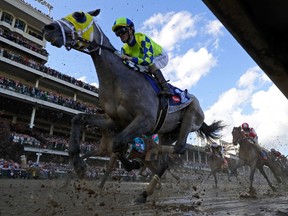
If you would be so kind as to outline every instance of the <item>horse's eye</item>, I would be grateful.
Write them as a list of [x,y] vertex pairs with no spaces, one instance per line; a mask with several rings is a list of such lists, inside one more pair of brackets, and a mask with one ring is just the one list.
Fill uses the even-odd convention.
[[73,18],[79,23],[85,23],[86,21],[86,17],[84,13],[82,12],[74,12],[72,15]]

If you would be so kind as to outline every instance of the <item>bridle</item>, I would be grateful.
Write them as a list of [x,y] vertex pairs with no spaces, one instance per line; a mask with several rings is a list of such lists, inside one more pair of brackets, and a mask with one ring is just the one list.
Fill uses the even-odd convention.
[[[83,52],[90,55],[98,51],[98,54],[100,57],[102,49],[105,49],[110,51],[118,55],[120,54],[114,49],[103,45],[104,35],[98,24],[92,18],[92,20],[85,29],[81,30],[77,30],[74,25],[70,21],[63,18],[64,19],[56,20],[56,22],[59,26],[62,34],[63,42],[64,45],[67,50],[75,49],[81,52]],[[83,34],[87,32],[89,29],[93,27],[93,23],[100,35],[100,42],[92,41],[94,37],[94,31],[92,30],[89,40],[83,38]],[[65,25],[71,32],[72,39],[70,44],[67,44],[67,40],[65,32]]]
[[235,131],[235,127],[232,132],[233,139],[233,143],[235,146],[237,144],[234,144],[235,143],[239,143],[248,138],[244,136],[241,134],[241,131],[239,132],[236,131],[237,132],[237,136],[238,137],[234,138],[235,137],[234,133],[235,135],[234,131]]

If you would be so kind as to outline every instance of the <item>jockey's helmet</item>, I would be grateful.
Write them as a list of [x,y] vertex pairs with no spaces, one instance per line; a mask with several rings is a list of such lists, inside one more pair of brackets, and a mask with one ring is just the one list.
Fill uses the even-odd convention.
[[249,124],[247,123],[243,123],[242,125],[242,129],[245,130],[249,129]]
[[273,148],[271,148],[271,152],[275,152],[277,151]]
[[112,27],[112,31],[116,33],[118,31],[121,29],[125,30],[124,29],[123,27],[130,27],[134,32],[135,28],[134,30],[134,24],[130,19],[123,17],[121,17],[117,19],[116,20],[113,25]]

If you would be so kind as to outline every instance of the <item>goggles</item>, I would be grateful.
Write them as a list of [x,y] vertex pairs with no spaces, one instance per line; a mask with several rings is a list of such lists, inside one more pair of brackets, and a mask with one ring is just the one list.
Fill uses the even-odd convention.
[[120,27],[122,28],[118,28],[115,32],[116,36],[119,37],[123,35],[128,32],[128,28],[126,27]]

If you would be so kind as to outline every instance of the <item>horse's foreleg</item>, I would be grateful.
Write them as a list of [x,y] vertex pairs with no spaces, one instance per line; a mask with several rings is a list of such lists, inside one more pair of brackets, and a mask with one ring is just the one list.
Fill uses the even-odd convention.
[[71,122],[71,126],[70,139],[68,151],[69,156],[72,163],[75,171],[78,177],[80,178],[84,178],[85,176],[86,171],[87,167],[86,163],[84,162],[82,158],[80,158],[80,144],[79,144],[81,128],[81,119],[84,114],[76,114],[78,115],[74,116]]
[[101,182],[98,187],[101,188],[103,188],[106,181],[113,170],[117,161],[117,157],[118,158],[116,154],[112,153],[110,157],[110,159],[106,170],[105,171],[104,176],[102,178]]
[[227,168],[228,181],[231,182],[231,176],[230,178],[231,174],[229,168]]
[[254,193],[253,184],[255,171],[256,169],[256,165],[252,165],[254,166],[250,166],[250,174],[249,178],[250,182],[249,193],[252,192]]
[[162,156],[160,159],[159,163],[158,168],[152,179],[149,184],[146,188],[147,189],[143,192],[136,198],[135,203],[140,204],[146,203],[147,197],[152,195],[158,183],[159,185],[160,183],[160,179],[164,173],[167,168],[168,168],[167,160],[168,159],[164,157],[166,156]]
[[228,168],[230,167],[227,168],[231,170],[230,175],[231,177],[231,175],[235,175],[236,179],[238,176],[237,170],[240,166],[241,167],[245,165],[245,162],[243,160],[239,160],[235,166],[233,167]]

